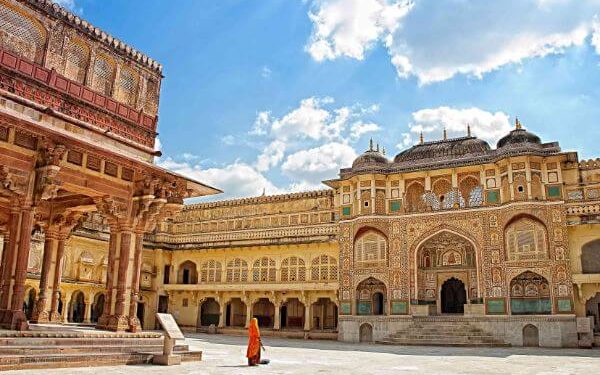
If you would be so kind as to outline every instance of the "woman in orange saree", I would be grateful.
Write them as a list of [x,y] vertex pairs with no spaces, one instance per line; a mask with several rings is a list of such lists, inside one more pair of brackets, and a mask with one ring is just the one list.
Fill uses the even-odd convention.
[[248,366],[254,366],[260,364],[261,346],[260,331],[258,325],[258,320],[255,318],[251,318],[248,330],[249,338],[246,357],[248,358]]

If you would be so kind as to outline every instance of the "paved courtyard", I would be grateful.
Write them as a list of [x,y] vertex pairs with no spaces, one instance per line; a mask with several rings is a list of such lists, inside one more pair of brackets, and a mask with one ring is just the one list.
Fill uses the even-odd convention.
[[[292,374],[447,374],[523,374],[527,375],[542,374],[600,374],[600,350],[501,348],[484,349],[476,348],[408,347],[342,343],[331,341],[309,341],[264,337],[264,341],[267,351],[264,357],[271,359],[271,364],[252,368],[245,366],[245,337],[196,334],[186,340],[191,348],[204,350],[203,362],[190,363],[168,368],[148,365],[44,370],[45,375],[62,374],[142,374],[146,375],[157,374]],[[41,374],[40,370],[9,371],[7,374]]]

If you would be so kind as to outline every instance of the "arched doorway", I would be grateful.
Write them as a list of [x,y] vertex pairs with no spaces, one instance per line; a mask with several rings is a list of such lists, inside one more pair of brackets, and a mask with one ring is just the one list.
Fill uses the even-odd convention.
[[364,323],[360,326],[359,331],[359,341],[362,342],[372,342],[373,340],[373,330],[371,325],[367,323]]
[[596,293],[594,297],[591,298],[586,301],[585,309],[585,316],[593,318],[593,328],[594,332],[600,332],[600,293]]
[[234,298],[227,304],[226,311],[226,319],[225,324],[229,327],[244,327],[246,322],[246,304],[239,298]]
[[198,326],[209,326],[212,324],[218,326],[220,315],[220,306],[218,302],[213,298],[208,298],[201,304],[200,311],[199,322]]
[[445,314],[460,314],[464,313],[464,304],[466,304],[466,289],[464,283],[459,279],[452,277],[444,282],[441,289],[441,312]]
[[281,308],[280,319],[281,317],[281,328],[283,329],[287,328],[292,329],[301,329],[304,327],[305,317],[305,308],[303,304],[296,298],[292,298],[287,300],[287,301]]
[[582,274],[591,274],[600,273],[600,239],[596,239],[587,243],[582,246],[581,251],[581,258]]
[[549,284],[546,278],[536,273],[530,271],[526,271],[512,279],[510,285],[510,298],[511,314],[516,315],[551,314],[552,307]]
[[539,347],[539,332],[538,328],[534,325],[530,324],[528,324],[523,327],[522,335],[523,333],[523,346],[526,347]]
[[369,277],[361,282],[357,287],[356,293],[357,297],[356,306],[357,315],[384,315],[386,312],[386,287],[383,282],[373,277]]
[[79,291],[74,293],[71,299],[71,317],[70,322],[78,323],[82,323],[84,321],[85,311],[85,300],[83,292]]
[[103,293],[99,293],[95,296],[94,301],[94,303],[92,307],[91,318],[91,322],[96,323],[103,312],[105,301],[105,297]]
[[28,320],[30,320],[33,314],[34,308],[35,308],[36,296],[36,290],[32,287],[26,295],[23,305],[23,309],[26,316]]
[[261,298],[253,305],[253,317],[257,318],[260,327],[269,328],[273,328],[274,322],[274,314],[275,308],[273,304],[266,298]]

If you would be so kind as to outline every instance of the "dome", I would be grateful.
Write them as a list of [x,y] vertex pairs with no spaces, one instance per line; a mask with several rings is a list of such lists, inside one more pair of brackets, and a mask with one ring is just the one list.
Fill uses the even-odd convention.
[[352,164],[352,168],[358,168],[370,166],[375,165],[385,165],[389,163],[389,161],[383,154],[376,150],[369,149],[354,160]]
[[478,155],[485,155],[491,149],[488,143],[475,137],[467,136],[467,137],[439,140],[441,141],[426,142],[415,145],[410,148],[399,153],[394,159],[394,163],[413,162],[424,161],[429,159],[433,160],[442,158],[453,159],[465,156]]
[[517,127],[513,130],[507,135],[500,139],[497,144],[497,148],[501,148],[509,146],[518,146],[528,144],[541,145],[541,139],[536,135],[526,130],[521,127],[520,123],[517,122]]

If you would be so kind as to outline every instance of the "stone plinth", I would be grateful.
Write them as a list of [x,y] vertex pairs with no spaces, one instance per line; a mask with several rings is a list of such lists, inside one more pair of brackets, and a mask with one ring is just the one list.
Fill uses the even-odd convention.
[[483,304],[465,304],[464,307],[464,317],[480,316],[484,316],[485,314],[485,305]]
[[411,314],[414,316],[428,316],[435,315],[436,313],[436,305],[411,305]]

